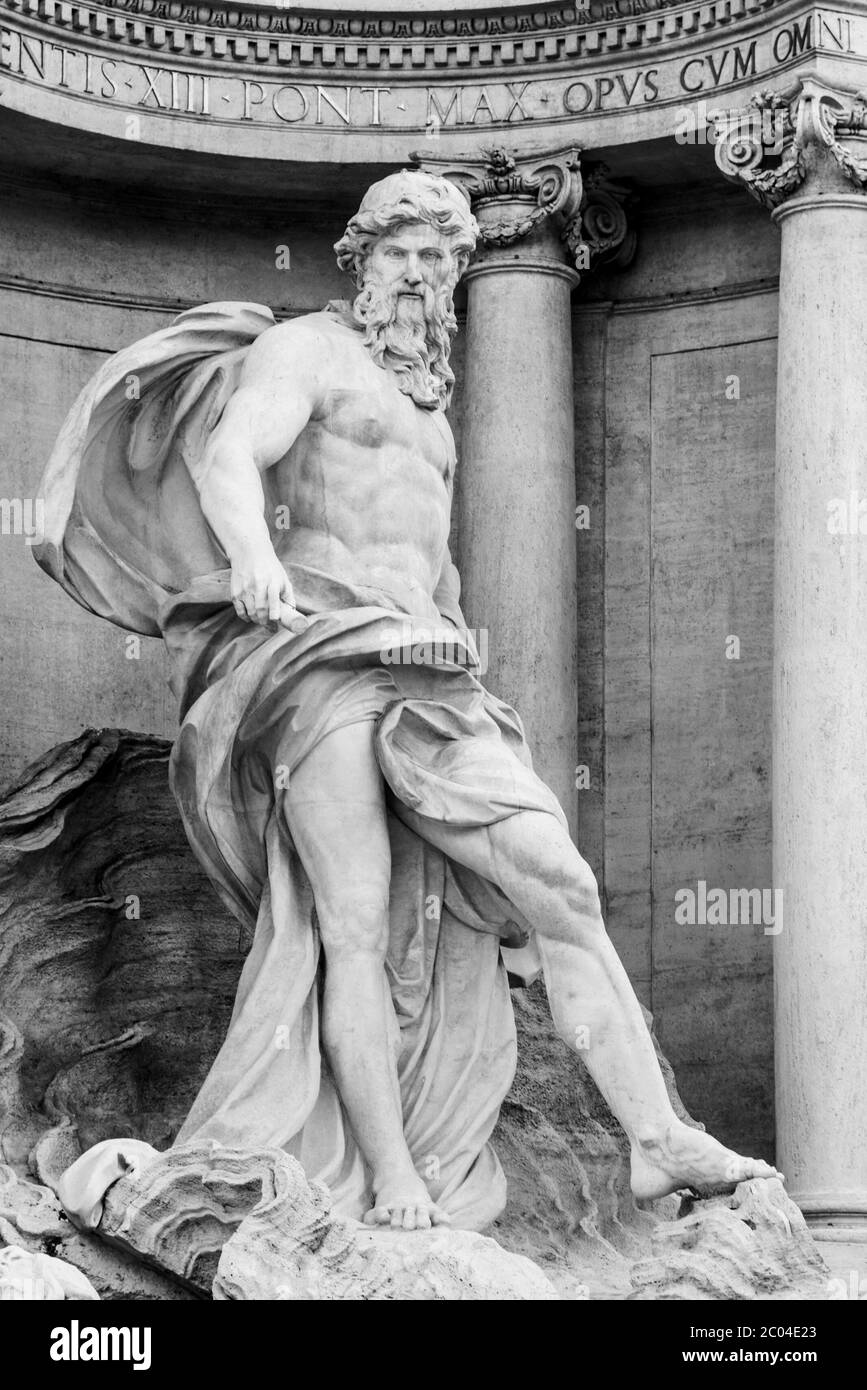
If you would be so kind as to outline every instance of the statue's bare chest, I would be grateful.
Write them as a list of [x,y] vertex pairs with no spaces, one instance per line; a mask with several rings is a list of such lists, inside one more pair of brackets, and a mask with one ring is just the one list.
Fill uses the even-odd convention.
[[450,477],[454,466],[454,449],[450,431],[441,411],[426,410],[416,406],[410,397],[400,392],[389,373],[371,366],[371,372],[357,385],[339,387],[328,391],[318,414],[318,424],[332,439],[361,450],[388,453],[397,450],[406,456],[428,464],[445,478]]

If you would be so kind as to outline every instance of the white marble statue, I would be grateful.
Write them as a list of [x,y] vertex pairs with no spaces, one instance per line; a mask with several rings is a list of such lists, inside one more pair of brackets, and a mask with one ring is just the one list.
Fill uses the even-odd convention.
[[81,394],[61,433],[43,484],[46,536],[36,558],[86,608],[136,632],[162,635],[171,654],[182,723],[172,758],[172,783],[190,842],[225,903],[255,930],[227,1036],[178,1138],[285,1148],[330,1188],[341,1213],[410,1230],[445,1221],[477,1229],[496,1217],[506,1198],[502,1170],[488,1142],[515,1067],[515,1030],[503,953],[535,944],[556,1029],[579,1052],[631,1142],[633,1191],[642,1199],[689,1187],[704,1190],[776,1172],[763,1162],[739,1156],[675,1116],[638,1001],[604,928],[595,878],[568,835],[562,808],[533,771],[518,715],[484,689],[459,604],[459,581],[447,547],[456,459],[445,411],[451,394],[452,292],[474,249],[477,228],[464,196],[447,180],[405,171],[372,186],[335,250],[359,289],[355,299],[279,324],[258,304],[204,305],[110,359]]

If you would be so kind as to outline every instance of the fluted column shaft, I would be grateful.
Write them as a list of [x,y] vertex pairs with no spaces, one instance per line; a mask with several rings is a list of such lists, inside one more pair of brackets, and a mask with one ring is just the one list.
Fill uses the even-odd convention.
[[867,1238],[867,838],[867,390],[867,211],[864,104],[806,81],[793,104],[779,97],[756,105],[738,130],[735,112],[721,120],[717,159],[726,174],[742,178],[779,223],[781,238],[776,451],[773,752],[774,885],[783,892],[783,925],[774,942],[777,1163],[817,1235]]

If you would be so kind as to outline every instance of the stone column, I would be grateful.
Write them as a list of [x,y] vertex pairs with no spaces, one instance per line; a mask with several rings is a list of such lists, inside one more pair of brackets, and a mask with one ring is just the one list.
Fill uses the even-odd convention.
[[463,440],[456,481],[460,523],[458,565],[463,585],[462,606],[470,627],[487,629],[489,660],[486,685],[521,712],[537,771],[556,793],[576,834],[577,662],[576,501],[570,294],[595,250],[612,237],[619,206],[611,196],[612,212],[594,211],[589,230],[598,246],[583,237],[582,216],[588,206],[577,150],[517,161],[501,149],[491,149],[478,162],[457,163],[416,156],[425,168],[455,180],[468,196],[480,226],[480,244],[465,277],[468,292]]
[[867,172],[864,104],[806,80],[796,100],[762,96],[749,111],[718,116],[717,162],[727,175],[740,179],[771,212],[781,231],[776,463],[774,696],[773,743],[774,886],[782,890],[783,926],[775,941],[775,1041],[778,1163],[817,1237],[867,1240],[867,702]]

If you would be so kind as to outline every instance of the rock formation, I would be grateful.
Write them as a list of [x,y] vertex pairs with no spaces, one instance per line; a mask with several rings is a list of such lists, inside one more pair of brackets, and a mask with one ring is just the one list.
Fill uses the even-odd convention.
[[[99,1236],[170,1273],[197,1294],[227,1300],[556,1300],[556,1290],[531,1260],[505,1251],[496,1241],[475,1233],[438,1228],[427,1233],[379,1231],[333,1214],[330,1194],[322,1184],[308,1181],[298,1161],[281,1150],[247,1150],[190,1142],[161,1155],[153,1150],[149,1160],[137,1155],[138,1169],[118,1179],[109,1190],[99,1221]],[[90,1162],[86,1155],[77,1166]]]
[[[295,1162],[279,1152],[250,1156],[244,1200],[236,1201],[240,1158],[179,1150],[160,1160],[163,1188],[144,1183],[149,1171],[118,1181],[106,1201],[105,1240],[71,1226],[54,1193],[61,1175],[83,1151],[104,1140],[127,1136],[167,1150],[223,1038],[248,940],[223,908],[189,850],[167,783],[168,743],[144,735],[90,730],[30,766],[0,804],[0,1182],[0,1244],[62,1257],[85,1273],[101,1295],[118,1298],[309,1298],[419,1298],[552,1296],[551,1285],[565,1298],[745,1298],[820,1294],[828,1276],[799,1214],[777,1182],[743,1183],[733,1196],[684,1203],[673,1197],[640,1212],[629,1193],[626,1139],[582,1065],[554,1035],[541,987],[513,991],[519,1031],[519,1070],[494,1138],[509,1181],[509,1205],[486,1237],[442,1230],[426,1236],[368,1232],[331,1215],[325,1193],[307,1183]],[[224,1179],[221,1191],[205,1184],[213,1207],[198,1232],[190,1215],[185,1240],[171,1255],[160,1241],[158,1212],[182,1197],[193,1214],[207,1164]],[[679,1113],[683,1113],[669,1068],[666,1076]]]

